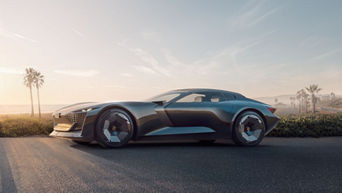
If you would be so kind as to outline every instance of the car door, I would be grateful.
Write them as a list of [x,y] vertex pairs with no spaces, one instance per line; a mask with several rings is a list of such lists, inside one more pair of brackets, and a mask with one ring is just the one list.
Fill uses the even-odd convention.
[[217,107],[219,102],[224,98],[220,93],[192,93],[167,105],[164,109],[173,125],[178,127],[187,126],[200,126],[213,127],[213,123],[217,123],[217,117],[215,113]]

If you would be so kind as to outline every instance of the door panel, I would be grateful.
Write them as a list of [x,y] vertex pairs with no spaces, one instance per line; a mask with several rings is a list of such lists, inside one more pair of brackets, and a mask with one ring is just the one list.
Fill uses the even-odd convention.
[[212,106],[210,102],[204,102],[200,103],[194,102],[185,102],[183,103],[173,103],[169,105],[165,108],[165,110],[169,118],[175,127],[176,126],[205,126],[210,125],[209,123],[216,117],[213,111],[213,110]]
[[190,102],[188,103],[173,103],[165,107],[165,110],[170,120],[174,126],[179,127],[190,127],[195,126],[199,127],[202,126],[210,128],[215,131],[217,136],[222,137],[229,137],[230,133],[229,126],[219,118],[218,114],[222,114],[223,111],[219,108],[220,103],[204,102],[199,103],[197,102]]
[[157,115],[161,122],[162,120],[163,124],[163,125],[171,127],[172,125],[173,127],[173,124],[168,115],[165,109],[165,106],[167,105],[159,105],[155,107],[155,111]]

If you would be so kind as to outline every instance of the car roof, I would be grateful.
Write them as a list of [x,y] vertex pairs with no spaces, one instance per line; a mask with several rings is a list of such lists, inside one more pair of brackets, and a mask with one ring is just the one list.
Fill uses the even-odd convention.
[[188,88],[186,89],[178,89],[170,91],[172,92],[217,92],[229,94],[233,94],[241,96],[244,96],[239,93],[223,90],[217,89],[201,88]]

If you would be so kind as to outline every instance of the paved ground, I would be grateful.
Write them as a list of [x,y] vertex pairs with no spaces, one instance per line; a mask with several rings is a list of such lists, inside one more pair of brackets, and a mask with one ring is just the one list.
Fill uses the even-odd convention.
[[156,143],[131,144],[125,148],[107,150],[95,145],[82,146],[66,140],[43,137],[31,137],[29,138],[0,138],[0,191],[7,192],[128,192],[264,192],[342,192],[342,138],[298,139],[266,138],[260,146],[253,148],[244,148],[235,146],[229,143],[222,143],[210,145],[202,145],[195,143]]

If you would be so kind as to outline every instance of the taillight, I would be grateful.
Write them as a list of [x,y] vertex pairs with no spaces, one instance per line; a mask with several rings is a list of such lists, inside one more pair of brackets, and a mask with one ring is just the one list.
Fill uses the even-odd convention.
[[276,108],[271,107],[267,107],[270,112],[274,113],[276,110]]

